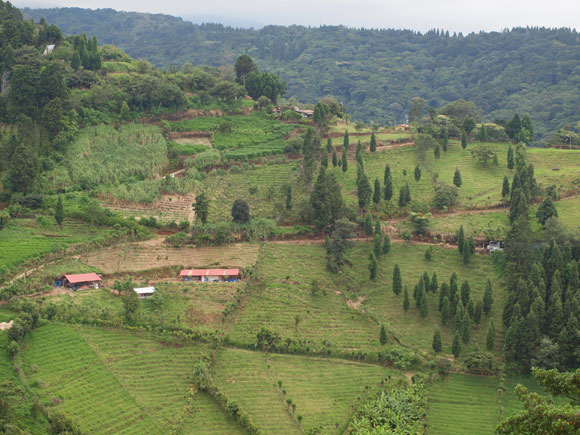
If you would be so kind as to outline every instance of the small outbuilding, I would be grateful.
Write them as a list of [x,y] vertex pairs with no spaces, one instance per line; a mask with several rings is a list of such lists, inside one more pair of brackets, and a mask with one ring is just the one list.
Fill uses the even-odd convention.
[[55,44],[48,44],[42,54],[44,56],[48,55],[52,53],[55,47]]
[[490,253],[496,251],[503,251],[505,247],[505,246],[504,242],[500,241],[490,241],[488,245],[487,244],[487,249]]
[[216,282],[236,282],[239,277],[240,269],[188,269],[184,270],[181,270],[180,275],[184,281]]
[[147,298],[154,295],[155,291],[155,287],[146,287],[142,288],[134,288],[135,293],[137,293],[138,297],[141,299]]
[[87,273],[83,274],[73,274],[65,275],[60,278],[55,282],[55,286],[63,286],[74,290],[92,288],[98,288],[102,282],[101,278],[98,274],[94,273]]

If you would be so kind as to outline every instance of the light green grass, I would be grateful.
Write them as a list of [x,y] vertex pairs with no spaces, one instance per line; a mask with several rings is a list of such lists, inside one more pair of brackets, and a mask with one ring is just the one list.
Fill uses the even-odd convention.
[[563,405],[570,402],[561,396],[554,397],[550,394],[545,392],[542,386],[531,376],[519,376],[511,375],[506,378],[505,386],[506,390],[502,403],[504,407],[503,418],[507,417],[517,412],[524,410],[523,403],[519,401],[515,393],[515,387],[520,384],[527,388],[529,392],[534,392],[548,397],[558,405]]
[[573,197],[562,200],[555,203],[558,214],[558,218],[560,222],[572,229],[576,230],[580,229],[580,196]]
[[427,434],[487,435],[494,433],[498,420],[499,409],[498,404],[498,388],[499,382],[497,377],[488,377],[458,374],[453,374],[444,381],[435,382],[429,389],[429,398],[427,416]]

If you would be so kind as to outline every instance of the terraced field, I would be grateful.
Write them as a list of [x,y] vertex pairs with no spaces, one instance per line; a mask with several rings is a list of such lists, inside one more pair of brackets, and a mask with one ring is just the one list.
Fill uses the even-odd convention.
[[434,383],[429,389],[429,398],[427,424],[427,430],[429,434],[461,435],[470,434],[476,435],[493,434],[498,421],[499,412],[498,399],[498,389],[499,381],[497,377],[487,377],[458,374],[452,374],[447,380]]

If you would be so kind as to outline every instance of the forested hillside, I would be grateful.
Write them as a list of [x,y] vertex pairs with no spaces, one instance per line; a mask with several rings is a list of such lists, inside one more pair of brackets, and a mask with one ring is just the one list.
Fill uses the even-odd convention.
[[229,28],[216,24],[196,25],[171,16],[117,12],[107,8],[94,11],[76,8],[25,10],[25,14],[38,20],[42,17],[58,25],[69,35],[84,32],[97,35],[100,40],[120,46],[134,57],[146,58],[158,66],[168,67],[188,62],[216,66],[232,64],[238,54],[249,53],[260,67],[278,73],[288,84],[288,96],[294,96],[300,101],[314,103],[323,96],[333,95],[343,102],[354,119],[369,121],[398,123],[406,120],[412,97],[419,96],[424,98],[435,108],[461,98],[474,101],[483,111],[484,119],[506,118],[516,111],[530,114],[536,121],[536,132],[541,136],[564,126],[577,124],[580,97],[577,91],[580,78],[580,40],[576,30],[564,29],[520,28],[502,32],[451,35],[447,32],[433,31],[423,34],[405,30],[369,30],[330,26],[318,28],[271,26],[258,30]]

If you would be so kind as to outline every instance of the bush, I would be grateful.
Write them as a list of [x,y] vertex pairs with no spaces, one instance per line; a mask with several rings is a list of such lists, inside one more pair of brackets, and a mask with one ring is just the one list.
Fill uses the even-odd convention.
[[496,371],[493,355],[489,353],[485,352],[476,352],[471,353],[466,357],[465,362],[467,368],[470,373],[478,374],[483,375],[487,375],[494,374]]
[[248,203],[244,200],[240,199],[236,199],[233,204],[231,212],[232,217],[234,222],[239,223],[244,223],[250,221],[250,215]]
[[448,183],[438,182],[435,187],[435,196],[434,203],[437,208],[442,209],[450,207],[457,203],[458,190],[456,186],[447,184]]
[[194,164],[197,169],[205,169],[209,167],[218,165],[221,161],[221,155],[219,151],[213,150],[209,150],[198,154],[194,159]]

